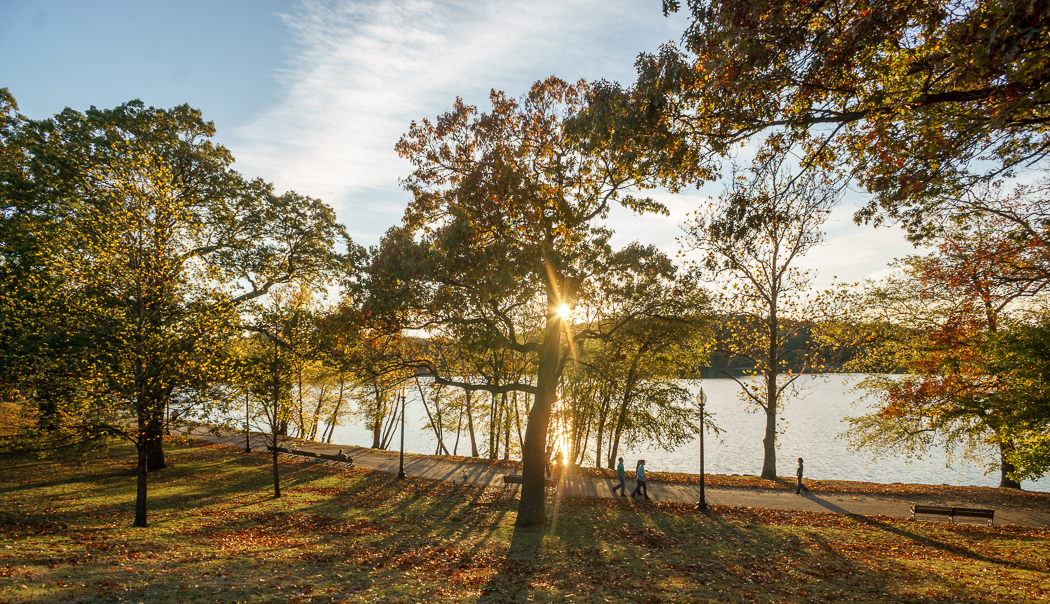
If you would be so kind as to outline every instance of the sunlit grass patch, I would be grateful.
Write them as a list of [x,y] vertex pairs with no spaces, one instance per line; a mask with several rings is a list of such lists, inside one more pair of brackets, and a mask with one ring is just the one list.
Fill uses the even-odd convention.
[[545,527],[515,527],[516,491],[415,479],[399,482],[393,475],[282,459],[282,498],[273,499],[269,457],[247,455],[228,447],[181,442],[168,448],[170,468],[150,475],[150,527],[132,529],[135,481],[132,450],[121,445],[80,467],[57,459],[8,461],[0,475],[0,602],[519,602],[538,601],[607,602],[901,602],[924,601],[1024,602],[1047,600],[1050,531],[1009,526],[988,527],[917,523],[895,518],[716,506],[704,514],[685,504],[562,497],[557,508],[558,517]]

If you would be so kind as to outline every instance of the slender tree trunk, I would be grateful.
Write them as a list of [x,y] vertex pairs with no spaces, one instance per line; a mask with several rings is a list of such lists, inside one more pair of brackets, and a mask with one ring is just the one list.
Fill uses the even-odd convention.
[[310,421],[311,426],[309,439],[312,441],[316,440],[318,426],[320,418],[321,410],[328,388],[325,384],[318,387],[317,403]]
[[297,396],[297,405],[298,427],[297,432],[298,438],[306,438],[307,434],[307,423],[304,415],[303,376],[303,369],[301,365],[297,365],[296,372]]
[[[495,393],[490,396],[489,431],[488,459],[496,459],[497,455],[496,447],[498,446],[498,431],[497,427],[498,423],[498,415],[497,397]],[[498,385],[498,382],[494,381],[494,384]]]
[[399,407],[402,404],[399,398],[400,394],[395,391],[394,400],[394,407],[389,417],[388,423],[384,429],[380,448],[384,450],[388,449],[392,441],[392,438],[395,432],[395,428],[398,424],[399,416]]
[[331,419],[327,428],[327,435],[326,442],[330,444],[334,435],[334,428],[336,427],[338,415],[344,398],[345,386],[345,378],[340,374],[339,383],[339,392],[336,404],[332,414]]
[[[513,394],[513,401],[515,416],[516,431],[517,431],[519,443],[519,447],[522,451],[524,448],[524,438],[522,432],[522,426],[520,412],[517,403],[517,390]],[[527,407],[527,394],[525,394],[526,399],[525,403]]]
[[468,423],[468,432],[470,437],[471,447],[471,457],[475,458],[479,457],[477,447],[473,421],[472,416],[472,400],[471,391],[466,391],[466,408]]
[[373,440],[372,449],[382,449],[382,439],[383,402],[381,397],[381,393],[374,379],[372,384],[376,402],[375,405],[374,419],[372,428],[373,436]]
[[601,412],[599,414],[596,430],[595,468],[602,468],[602,454],[604,434],[607,422],[611,395],[608,389],[603,387]]
[[463,414],[463,410],[464,409],[460,408],[457,420],[456,439],[454,445],[453,454],[454,456],[458,455],[458,446],[460,438],[461,432],[461,427]]
[[[437,449],[435,455],[439,454],[441,450],[444,446],[442,442],[442,435],[439,423],[435,423],[434,417],[431,413],[425,397],[424,393],[418,380],[416,377],[416,384],[429,420],[438,441]],[[444,454],[448,454],[447,449],[446,449]]]
[[509,448],[510,438],[511,416],[509,409],[507,406],[506,393],[502,393],[502,400],[505,418],[504,425],[504,453],[503,460],[509,460],[510,449]]
[[632,363],[625,383],[624,392],[615,427],[608,459],[607,467],[611,469],[615,468],[618,451],[623,430],[625,426],[631,401],[634,395],[634,388],[638,380],[638,376],[637,365],[640,359],[641,355],[647,352],[649,348],[644,348],[636,357]]
[[[777,343],[778,325],[777,309],[774,304],[770,309],[770,317],[768,325],[768,335],[769,339],[766,359],[767,369],[765,373],[766,381],[766,403],[764,407],[766,418],[765,434],[763,439],[764,457],[761,475],[764,479],[773,480],[777,479],[776,468],[776,423],[778,408],[777,377],[778,373]],[[774,289],[774,296],[777,295]]]

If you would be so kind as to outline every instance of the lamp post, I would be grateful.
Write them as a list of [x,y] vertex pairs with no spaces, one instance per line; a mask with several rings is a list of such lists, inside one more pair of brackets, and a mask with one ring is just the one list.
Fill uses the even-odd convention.
[[696,399],[700,409],[700,492],[699,501],[696,506],[698,510],[704,510],[708,509],[708,505],[705,499],[704,453],[704,408],[707,398],[701,387]]
[[252,452],[250,444],[250,421],[249,400],[249,396],[246,390],[245,395],[246,416],[245,429],[246,444],[245,453],[250,453]]
[[404,432],[405,426],[404,422],[405,412],[405,396],[404,389],[403,387],[400,395],[401,401],[401,423],[400,446],[400,462],[399,471],[397,475],[397,479],[404,479],[407,477],[404,470]]

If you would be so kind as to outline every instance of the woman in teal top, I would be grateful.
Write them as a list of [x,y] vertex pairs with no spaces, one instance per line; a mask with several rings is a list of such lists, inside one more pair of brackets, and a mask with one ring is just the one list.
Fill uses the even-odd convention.
[[625,474],[625,470],[623,462],[623,457],[618,457],[618,464],[616,470],[619,481],[619,484],[613,488],[614,495],[619,489],[620,493],[620,497],[627,497],[626,493]]
[[641,459],[637,462],[636,471],[636,477],[637,485],[631,496],[632,498],[640,492],[644,495],[644,500],[650,500],[647,491],[644,465],[646,460]]

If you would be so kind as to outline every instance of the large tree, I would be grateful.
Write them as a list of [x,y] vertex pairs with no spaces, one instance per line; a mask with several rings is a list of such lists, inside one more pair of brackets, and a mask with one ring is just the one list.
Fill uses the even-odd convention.
[[639,183],[630,164],[615,148],[591,148],[565,132],[564,122],[580,112],[589,86],[551,78],[537,83],[520,102],[494,91],[491,95],[492,110],[484,114],[458,100],[452,110],[434,121],[415,122],[397,148],[417,168],[404,182],[413,196],[401,227],[391,229],[383,239],[369,278],[376,282],[370,291],[384,294],[370,302],[377,314],[382,312],[396,328],[441,329],[469,337],[468,346],[503,348],[528,356],[536,368],[535,383],[470,384],[444,373],[434,364],[421,359],[438,376],[435,381],[493,393],[517,391],[535,395],[524,436],[523,489],[516,522],[527,525],[544,522],[544,472],[548,429],[561,375],[575,343],[598,334],[591,329],[576,329],[566,314],[579,300],[601,298],[594,277],[660,269],[656,251],[638,246],[616,253],[608,246],[611,232],[597,224],[617,202],[639,212],[667,212],[660,204],[624,194],[628,186]]
[[1044,160],[1050,150],[1047,126],[1050,121],[1050,12],[1045,1],[1017,0],[824,1],[792,0],[664,0],[664,13],[686,9],[692,20],[679,45],[670,44],[638,58],[638,81],[628,95],[614,85],[604,86],[596,95],[631,106],[638,138],[660,152],[656,155],[673,170],[716,170],[729,150],[778,129],[801,139],[816,138],[805,161],[807,166],[849,164],[853,175],[874,197],[857,219],[900,218],[916,237],[928,232],[928,209],[976,185]]
[[712,350],[731,359],[745,359],[761,380],[748,385],[727,371],[726,376],[737,380],[748,403],[762,412],[765,422],[763,442],[764,454],[761,476],[775,480],[777,420],[790,386],[803,371],[819,368],[809,332],[821,306],[811,296],[812,273],[799,267],[799,260],[823,240],[823,225],[839,195],[832,175],[811,170],[798,174],[791,173],[788,150],[770,143],[755,158],[748,174],[735,174],[722,197],[685,224],[684,250],[700,252],[699,267],[729,291],[720,298],[719,312],[726,318],[715,325]]
[[928,255],[908,257],[899,265],[899,273],[880,283],[871,284],[864,307],[876,319],[898,327],[852,363],[855,370],[884,372],[887,361],[906,370],[903,376],[873,374],[860,384],[874,394],[879,404],[872,412],[851,419],[851,444],[881,453],[903,452],[921,456],[935,443],[943,444],[950,456],[984,461],[992,453],[990,465],[999,471],[1001,487],[1020,488],[1019,478],[1037,476],[1039,467],[1014,463],[1025,457],[1025,441],[1037,432],[1025,424],[1047,425],[1045,391],[1032,376],[1041,373],[1040,347],[1031,345],[1031,333],[1039,333],[1039,321],[1031,321],[1017,304],[1021,298],[1039,295],[1050,283],[1046,275],[1030,271],[1031,247],[1004,232],[1004,219],[985,218],[945,227],[936,249]]
[[[48,120],[26,121],[5,135],[5,146],[20,150],[16,168],[5,172],[2,187],[5,222],[22,230],[26,244],[17,249],[5,248],[7,265],[31,264],[38,269],[30,273],[6,272],[3,291],[35,300],[7,323],[19,322],[21,332],[4,361],[18,364],[17,385],[27,402],[35,405],[43,427],[51,431],[64,427],[86,436],[102,431],[128,435],[139,446],[140,492],[135,524],[145,525],[145,472],[164,467],[162,442],[168,402],[175,396],[185,402],[216,374],[224,339],[237,323],[237,306],[266,294],[273,286],[296,278],[323,279],[345,260],[336,245],[350,243],[330,208],[318,200],[291,193],[276,196],[264,181],[247,181],[230,168],[233,158],[226,149],[211,142],[215,127],[186,105],[167,110],[148,108],[136,100],[111,110],[65,111]],[[84,414],[81,402],[89,398],[114,410],[116,414]],[[62,408],[76,411],[59,423],[52,422]],[[116,410],[133,409],[131,424]],[[101,429],[92,418],[105,421]]]

